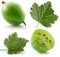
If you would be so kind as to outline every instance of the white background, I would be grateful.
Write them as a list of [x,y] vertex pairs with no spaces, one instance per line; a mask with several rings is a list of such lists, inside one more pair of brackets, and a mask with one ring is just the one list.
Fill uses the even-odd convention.
[[[34,2],[38,3],[40,5],[48,1],[51,1],[52,5],[53,10],[54,8],[55,14],[56,14],[60,17],[60,0],[3,0],[6,2],[16,2],[20,4],[23,8],[25,12],[26,17],[25,20],[25,21],[27,25],[26,28],[22,23],[20,26],[16,27],[12,26],[5,21],[1,13],[2,3],[1,5],[2,0],[0,0],[0,49],[6,49],[5,45],[4,44],[4,40],[7,36],[8,38],[8,35],[14,32],[17,32],[18,34],[18,36],[23,37],[29,40],[29,41],[24,49],[25,49],[25,51],[21,53],[17,54],[10,55],[6,52],[8,51],[0,51],[0,57],[6,57],[4,56],[9,57],[59,57],[60,55],[60,18],[58,18],[59,19],[55,22],[56,23],[51,26],[53,27],[47,28],[45,27],[40,24],[38,24],[40,25],[36,28],[35,27],[37,23],[35,20],[34,21],[30,14],[30,8]],[[31,37],[34,30],[37,29],[38,28],[39,28],[49,31],[53,36],[55,40],[55,44],[54,48],[50,50],[46,53],[42,54],[43,53],[39,53],[32,48],[31,43]]]

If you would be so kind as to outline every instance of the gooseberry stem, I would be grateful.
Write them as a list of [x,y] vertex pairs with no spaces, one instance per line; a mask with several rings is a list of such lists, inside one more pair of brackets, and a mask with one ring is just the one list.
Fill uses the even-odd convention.
[[39,24],[38,22],[37,25],[36,24],[35,29]]
[[27,23],[23,22],[25,26],[27,25],[25,24]]
[[0,49],[0,51],[6,51],[8,49]]

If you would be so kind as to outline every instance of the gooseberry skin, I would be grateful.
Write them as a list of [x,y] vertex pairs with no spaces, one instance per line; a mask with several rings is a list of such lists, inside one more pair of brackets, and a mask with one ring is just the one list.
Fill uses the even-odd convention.
[[10,2],[9,3],[5,3],[2,8],[2,14],[5,20],[9,23],[15,26],[17,26],[22,23],[24,23],[26,25],[24,21],[25,17],[25,14],[22,9],[20,5],[16,3]]
[[41,29],[38,29],[34,31],[32,35],[31,42],[32,47],[36,50],[41,53],[45,53],[46,52],[52,48],[54,47],[55,42],[51,34],[45,30]]

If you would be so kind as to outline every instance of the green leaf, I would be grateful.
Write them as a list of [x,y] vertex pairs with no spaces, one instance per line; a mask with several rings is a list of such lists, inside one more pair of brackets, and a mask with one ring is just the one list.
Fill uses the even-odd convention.
[[17,37],[17,33],[15,32],[16,33],[12,33],[12,34],[8,36],[9,37],[5,39],[4,42],[5,45],[8,49],[8,53],[10,54],[14,54],[24,51],[24,49],[23,49],[28,41],[28,40],[25,39],[20,37],[21,38]]
[[44,26],[47,27],[51,27],[51,24],[56,23],[54,22],[56,21],[58,17],[55,13],[54,15],[54,10],[52,8],[51,2],[49,1],[45,3],[44,4],[40,6],[39,7],[37,3],[34,3],[31,8],[31,12],[30,13],[33,19],[34,19],[40,23]]

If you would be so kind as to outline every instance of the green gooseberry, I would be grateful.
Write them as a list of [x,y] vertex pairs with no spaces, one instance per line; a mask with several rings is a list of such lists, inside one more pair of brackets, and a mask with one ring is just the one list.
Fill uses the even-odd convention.
[[24,23],[25,26],[27,24],[24,22],[25,18],[25,14],[20,5],[16,3],[12,2],[4,3],[6,2],[2,1],[3,6],[2,9],[2,14],[5,20],[9,23],[14,26],[18,26],[19,24]]
[[41,29],[38,29],[34,31],[31,39],[31,44],[34,49],[41,53],[45,53],[46,52],[52,48],[54,47],[55,42],[51,34],[45,30]]

